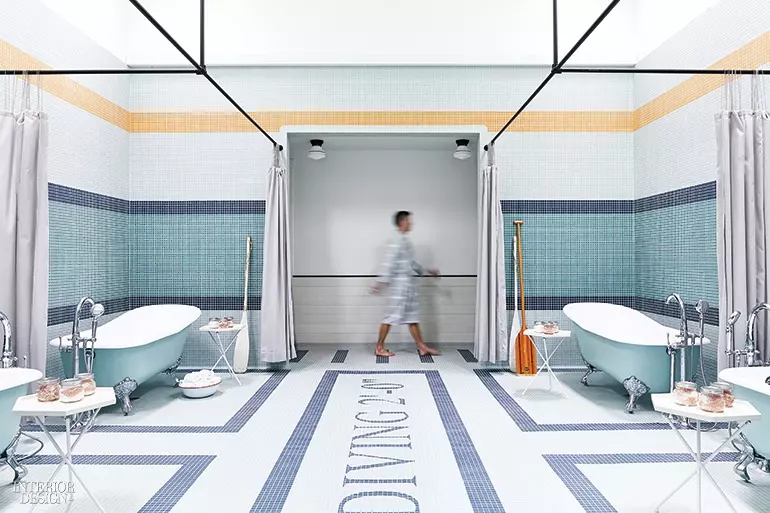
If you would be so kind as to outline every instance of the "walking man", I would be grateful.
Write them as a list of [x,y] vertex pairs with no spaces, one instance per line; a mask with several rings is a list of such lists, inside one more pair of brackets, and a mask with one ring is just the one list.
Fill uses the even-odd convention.
[[441,276],[437,270],[426,270],[415,260],[414,249],[408,234],[411,230],[411,214],[406,211],[399,211],[395,216],[394,221],[397,228],[397,233],[390,242],[383,270],[373,289],[373,293],[380,293],[385,287],[389,287],[389,303],[387,312],[379,330],[379,337],[375,352],[376,356],[391,356],[395,354],[384,347],[385,341],[391,326],[407,324],[421,356],[428,355],[440,355],[439,351],[429,347],[423,342],[419,326],[419,295],[417,277],[427,274],[436,277]]

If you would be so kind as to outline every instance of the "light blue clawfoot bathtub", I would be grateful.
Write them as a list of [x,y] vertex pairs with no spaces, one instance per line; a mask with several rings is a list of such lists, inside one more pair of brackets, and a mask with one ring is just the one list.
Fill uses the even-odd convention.
[[744,442],[739,460],[733,469],[748,483],[750,479],[747,470],[749,464],[756,463],[758,468],[770,474],[770,386],[767,382],[770,377],[770,367],[756,366],[754,367],[740,367],[724,369],[719,374],[719,379],[733,385],[733,392],[736,398],[750,402],[762,415],[762,419],[749,424],[743,431]]
[[[179,364],[189,328],[200,316],[201,312],[197,307],[181,305],[156,305],[141,307],[127,312],[98,328],[93,365],[93,372],[97,386],[113,386],[124,415],[131,411],[130,395],[141,383],[162,372],[173,373]],[[50,345],[60,347],[63,367],[66,375],[71,377],[73,365],[70,336],[50,340]],[[80,362],[85,362],[84,351],[80,348]],[[90,331],[83,331],[83,337],[90,337]]]
[[[563,310],[574,324],[572,334],[576,338],[583,358],[588,368],[581,382],[587,386],[590,374],[599,370],[623,384],[629,394],[626,411],[632,414],[640,397],[647,393],[664,393],[671,389],[671,357],[667,350],[668,340],[674,341],[680,337],[678,331],[665,327],[638,311],[618,305],[599,303],[573,303],[565,306]],[[699,357],[700,348],[696,346],[687,351],[691,369]],[[679,365],[674,363],[677,370]]]
[[26,470],[15,458],[15,450],[19,435],[19,428],[20,418],[12,413],[15,402],[18,398],[27,394],[28,385],[42,377],[42,373],[36,369],[18,368],[0,369],[0,463],[4,462],[9,465],[14,472],[14,482],[18,481],[26,475]]

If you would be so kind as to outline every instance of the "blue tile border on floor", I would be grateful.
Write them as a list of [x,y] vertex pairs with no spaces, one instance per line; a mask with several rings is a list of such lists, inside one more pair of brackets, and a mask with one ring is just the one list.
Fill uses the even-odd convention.
[[435,363],[432,356],[432,355],[427,354],[429,355],[420,355],[420,359],[421,363]]
[[[237,412],[224,424],[219,426],[149,425],[139,425],[99,424],[98,418],[96,424],[90,432],[109,433],[184,433],[191,434],[196,433],[200,434],[213,433],[235,433],[239,432],[268,399],[281,383],[290,371],[283,369],[274,371],[267,371],[272,374]],[[46,426],[51,432],[64,432],[64,425],[55,424]],[[39,427],[35,425],[24,426],[24,431],[42,431]]]
[[[619,513],[579,468],[578,465],[635,464],[673,463],[694,462],[693,457],[686,453],[633,453],[629,454],[543,454],[544,458],[553,470],[587,513]],[[713,462],[730,462],[736,460],[738,453],[732,452],[730,453],[720,453],[714,458]],[[705,452],[704,458],[709,456]]]
[[290,360],[288,360],[292,363],[298,363],[306,356],[309,351],[310,350],[297,350],[296,353],[296,357]]
[[389,362],[389,357],[387,356],[376,355],[376,364],[388,364]]
[[331,361],[331,363],[344,363],[348,355],[349,351],[350,350],[337,350]]
[[474,369],[475,373],[490,393],[521,430],[525,432],[553,432],[576,431],[624,431],[663,430],[670,429],[669,424],[662,422],[618,423],[585,423],[563,424],[539,424],[515,401],[493,376],[493,371],[485,369]]
[[329,370],[325,372],[307,406],[276,462],[251,509],[251,513],[279,513],[284,506],[321,418],[339,375],[394,375],[403,374],[424,375],[427,380],[464,484],[473,511],[491,513],[505,513],[502,504],[470,437],[438,371],[434,370],[396,370],[392,371],[356,370],[342,371]]
[[470,350],[466,349],[457,349],[458,352],[463,358],[467,363],[478,363],[478,361]]
[[[138,513],[166,513],[172,510],[179,501],[215,458],[213,455],[73,455],[73,464],[78,465],[140,466],[180,466],[179,470],[142,506]],[[36,455],[24,461],[24,465],[57,465],[62,459],[57,455]]]

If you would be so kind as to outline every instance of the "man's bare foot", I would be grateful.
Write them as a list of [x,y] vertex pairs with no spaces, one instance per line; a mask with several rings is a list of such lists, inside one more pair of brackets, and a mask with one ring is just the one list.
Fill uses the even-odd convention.
[[420,356],[432,355],[436,355],[436,356],[441,354],[439,350],[428,347],[430,346],[424,345],[426,346],[418,347],[418,352]]
[[392,352],[384,348],[377,348],[375,351],[375,355],[378,356],[386,356],[384,357],[394,356],[395,353]]

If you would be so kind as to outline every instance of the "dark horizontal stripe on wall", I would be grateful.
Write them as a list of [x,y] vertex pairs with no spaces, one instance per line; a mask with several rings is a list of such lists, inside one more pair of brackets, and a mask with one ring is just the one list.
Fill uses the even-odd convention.
[[265,214],[265,200],[202,200],[200,201],[130,201],[130,214]]
[[[243,306],[243,296],[227,296],[223,297],[209,296],[144,296],[138,297],[131,297],[131,308],[136,308],[144,306],[167,304],[181,304],[190,306],[194,306],[202,310],[242,310]],[[248,310],[261,310],[261,296],[250,296],[248,300]]]
[[[635,308],[643,312],[677,318],[677,320],[680,316],[680,311],[678,305],[674,303],[666,305],[665,300],[637,297],[635,300]],[[695,304],[685,304],[686,313],[688,321],[688,327],[691,332],[697,332],[696,326],[699,321],[700,315],[695,309]],[[710,325],[719,326],[719,314],[718,305],[711,305],[710,303],[709,308],[705,315],[705,323]]]
[[[74,315],[77,304],[67,305],[68,306],[50,307],[48,310],[48,326],[66,323],[72,323],[74,320]],[[121,298],[101,301],[96,300],[104,306],[106,315],[112,314],[128,310],[130,303],[129,298]],[[90,310],[87,309],[81,313],[81,318],[87,318],[90,314]]]
[[[608,303],[631,307],[635,304],[633,296],[540,296],[528,297],[525,297],[525,304],[526,310],[561,310],[566,304],[584,302]],[[507,309],[511,311],[514,307],[514,297],[507,297]],[[519,300],[519,307],[522,305]]]
[[[320,278],[376,278],[380,275],[293,275],[293,278],[301,279]],[[475,278],[478,276],[469,274],[467,275],[457,274],[447,275],[449,274],[444,274],[439,277],[444,278]]]
[[675,206],[688,204],[700,201],[710,200],[716,198],[716,181],[705,183],[638,199],[634,203],[634,212],[642,212]]
[[54,201],[62,203],[122,213],[129,213],[129,201],[127,200],[100,194],[52,183],[48,183],[48,195],[49,201]]
[[634,209],[633,200],[501,200],[501,209],[504,214],[614,214],[633,213]]

